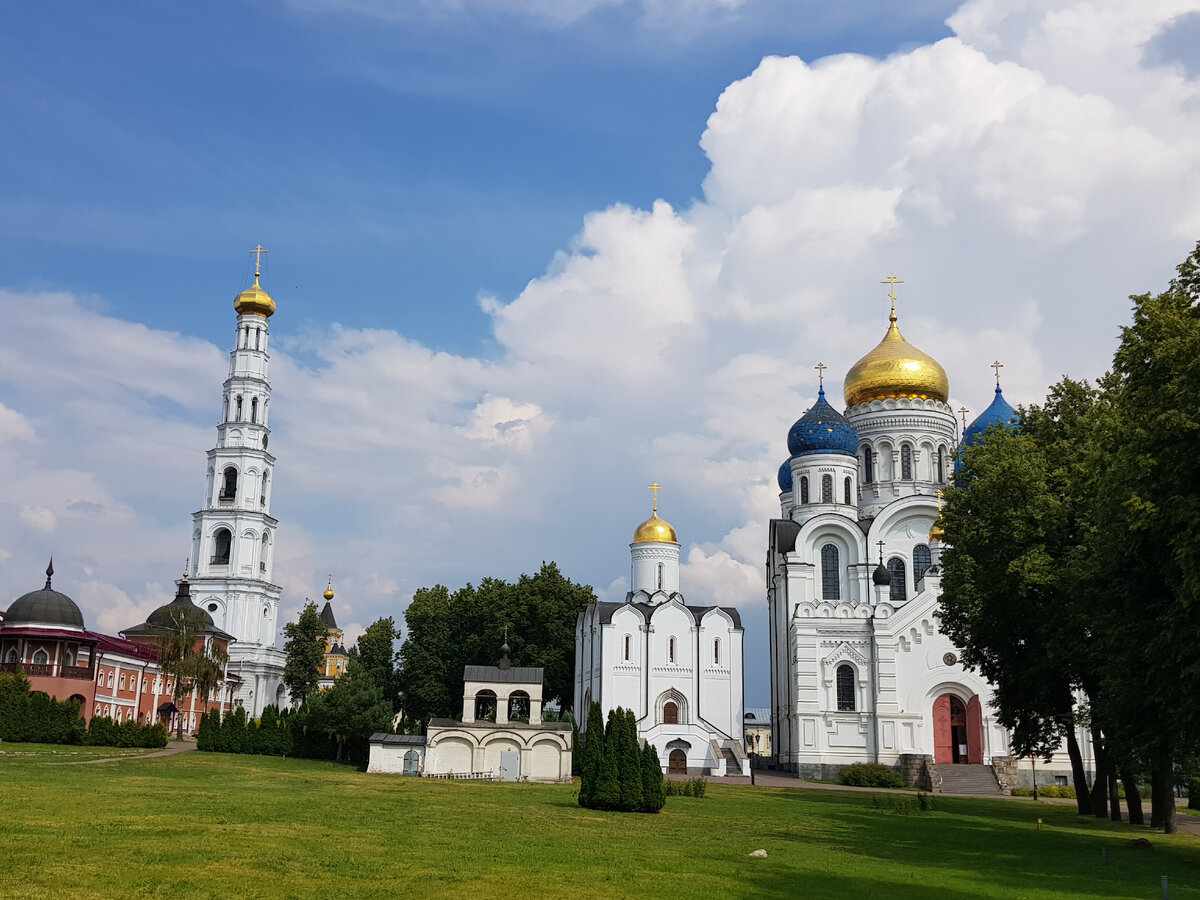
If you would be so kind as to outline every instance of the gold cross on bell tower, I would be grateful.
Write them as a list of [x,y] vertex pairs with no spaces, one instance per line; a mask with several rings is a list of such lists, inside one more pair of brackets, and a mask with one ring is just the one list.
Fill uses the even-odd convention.
[[999,363],[997,359],[991,366],[995,372],[996,383],[998,388],[1000,385],[1000,375],[999,370],[1004,367],[1003,364]]
[[891,311],[889,319],[894,324],[896,320],[895,308],[896,298],[894,291],[895,284],[903,284],[904,282],[896,278],[894,274],[889,274],[888,278],[879,283],[890,285],[889,297],[891,301]]
[[262,254],[270,252],[262,247],[259,243],[256,248],[250,252],[256,256],[255,273],[254,272],[255,283],[257,286],[261,271],[261,258]]
[[823,363],[819,362],[814,368],[818,371],[819,375],[819,382],[822,388],[823,386],[823,372],[827,367]]
[[655,482],[647,487],[652,491],[653,501],[653,514],[657,515],[657,493],[663,488]]

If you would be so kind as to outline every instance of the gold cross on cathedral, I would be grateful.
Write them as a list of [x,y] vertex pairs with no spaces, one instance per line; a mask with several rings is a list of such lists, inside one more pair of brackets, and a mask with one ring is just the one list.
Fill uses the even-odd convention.
[[261,273],[261,258],[262,254],[270,252],[262,247],[259,243],[256,248],[250,252],[256,255],[255,275],[256,283]]
[[938,506],[939,512],[942,507],[942,502],[943,492],[940,488],[936,492]]
[[896,284],[903,284],[904,282],[896,278],[894,274],[889,274],[888,278],[879,283],[890,285],[889,297],[891,301],[891,312],[890,317],[893,322],[895,321],[895,312],[896,296],[894,292],[894,288]]
[[1000,383],[1000,375],[999,370],[1004,367],[1003,364],[999,363],[998,360],[993,362],[991,365],[995,372],[997,387],[999,387]]
[[652,491],[653,501],[653,513],[657,515],[657,493],[663,488],[655,482],[647,487]]
[[965,430],[967,424],[966,421],[966,414],[970,411],[964,406],[958,410],[962,420],[963,429]]
[[819,381],[821,386],[823,387],[823,372],[827,367],[823,363],[819,362],[814,368],[818,371],[819,375]]

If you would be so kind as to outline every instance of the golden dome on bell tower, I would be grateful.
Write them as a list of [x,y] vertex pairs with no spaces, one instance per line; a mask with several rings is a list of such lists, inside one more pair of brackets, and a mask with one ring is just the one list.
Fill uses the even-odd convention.
[[[851,367],[844,380],[844,399],[848,408],[871,400],[904,397],[936,400],[945,403],[949,397],[949,383],[945,370],[935,359],[912,345],[902,335],[896,324],[895,299],[893,287],[889,329],[880,343]],[[883,283],[902,283],[893,278]]]
[[257,254],[253,285],[236,296],[234,304],[235,311],[240,315],[245,314],[258,315],[268,319],[277,309],[274,299],[259,285],[261,254],[270,252],[262,248],[260,244],[252,253]]

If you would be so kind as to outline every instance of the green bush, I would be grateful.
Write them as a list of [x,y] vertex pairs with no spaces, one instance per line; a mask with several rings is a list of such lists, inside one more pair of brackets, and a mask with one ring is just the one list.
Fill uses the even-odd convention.
[[707,780],[703,778],[692,778],[684,780],[673,780],[664,782],[664,792],[666,796],[677,796],[699,798],[703,798],[706,793]]
[[60,744],[79,744],[83,740],[86,726],[80,715],[79,700],[57,701],[42,692],[30,692],[28,678],[21,672],[0,673],[0,740]]
[[902,777],[898,771],[886,765],[875,763],[855,763],[841,768],[838,777],[838,782],[844,785],[864,787],[891,788],[901,788],[905,786]]
[[110,746],[126,748],[161,748],[166,746],[168,737],[166,728],[160,723],[143,725],[131,720],[119,724],[107,717],[93,717],[83,739],[84,744],[92,746]]

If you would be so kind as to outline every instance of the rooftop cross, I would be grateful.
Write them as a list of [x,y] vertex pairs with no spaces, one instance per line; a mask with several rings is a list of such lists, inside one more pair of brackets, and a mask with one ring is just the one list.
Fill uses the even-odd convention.
[[814,368],[818,371],[819,375],[819,381],[822,388],[823,386],[823,371],[827,368],[823,363],[819,362]]
[[960,414],[962,421],[964,431],[967,425],[966,420],[966,414],[970,411],[964,406],[957,410]]
[[991,365],[995,372],[996,382],[998,388],[1000,385],[1000,377],[999,370],[1004,367],[1003,364],[999,363],[998,360],[993,362]]
[[940,488],[936,492],[939,512],[942,507],[942,500],[943,492]]
[[903,284],[904,282],[896,278],[894,274],[890,274],[888,278],[880,282],[882,284],[889,284],[890,288],[889,297],[891,301],[891,311],[889,319],[893,324],[896,320],[895,308],[896,298],[894,288],[896,284]]
[[250,252],[256,255],[256,261],[254,277],[257,285],[261,272],[261,258],[262,254],[270,252],[262,247],[259,243],[256,248]]
[[647,487],[652,491],[653,499],[653,514],[657,514],[657,492],[663,488],[655,482]]

